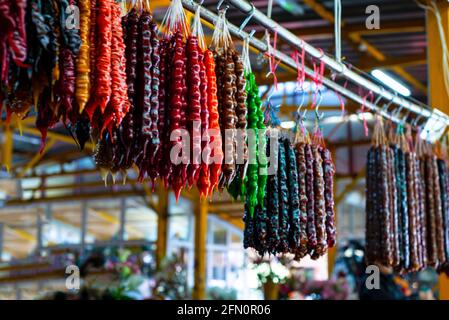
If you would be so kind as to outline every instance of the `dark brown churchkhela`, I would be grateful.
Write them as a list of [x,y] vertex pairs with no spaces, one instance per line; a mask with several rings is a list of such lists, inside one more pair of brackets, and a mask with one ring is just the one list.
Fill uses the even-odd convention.
[[327,244],[329,248],[335,247],[336,241],[336,230],[335,221],[334,196],[334,191],[333,187],[335,170],[331,157],[331,153],[328,149],[324,148],[322,151],[323,166],[324,176],[324,184],[325,188],[324,193],[325,200],[326,220],[326,228]]
[[314,203],[315,219],[315,226],[317,241],[314,254],[313,253],[312,258],[317,258],[322,255],[327,251],[326,217],[325,202],[325,194],[324,177],[320,147],[313,144],[311,149],[313,158],[314,186],[314,193],[315,199]]
[[333,190],[333,183],[334,165],[331,158],[330,151],[321,145],[307,141],[300,141],[292,143],[289,137],[283,134],[279,137],[271,132],[268,136],[266,152],[268,158],[276,164],[275,173],[268,176],[264,203],[266,212],[261,206],[257,205],[252,219],[248,209],[248,203],[246,203],[244,220],[245,224],[244,235],[244,248],[253,248],[261,255],[266,253],[275,254],[291,253],[295,255],[295,260],[299,260],[308,255],[313,259],[317,259],[325,254],[329,248],[335,245],[336,239]]
[[392,267],[401,273],[419,271],[429,266],[436,268],[440,273],[449,271],[447,241],[449,237],[448,230],[448,175],[444,152],[438,146],[434,147],[417,137],[416,144],[412,143],[413,139],[409,127],[405,135],[398,127],[398,139],[394,139],[391,145],[387,144],[385,136],[379,133],[381,125],[377,123],[373,143],[373,147],[369,150],[367,160],[366,195],[366,263],[371,264],[380,264]]
[[308,196],[307,209],[307,235],[308,239],[307,243],[309,252],[313,252],[315,249],[317,244],[317,240],[314,207],[315,209],[314,182],[314,170],[313,172],[314,165],[314,161],[312,148],[309,144],[305,146],[306,174],[306,192]]
[[295,147],[297,164],[298,168],[298,178],[299,198],[300,220],[300,240],[296,252],[296,259],[300,259],[306,256],[308,251],[307,245],[308,241],[307,234],[307,202],[308,202],[306,186],[306,180],[307,170],[305,152],[305,143],[297,143]]

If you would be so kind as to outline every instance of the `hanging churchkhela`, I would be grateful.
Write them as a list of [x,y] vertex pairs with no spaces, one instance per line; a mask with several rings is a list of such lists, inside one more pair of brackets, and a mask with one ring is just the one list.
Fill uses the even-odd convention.
[[[335,244],[333,189],[334,168],[329,152],[321,141],[306,138],[294,141],[286,136],[270,138],[277,146],[274,150],[267,147],[268,138],[259,90],[250,66],[248,40],[244,42],[242,56],[237,52],[230,35],[224,9],[220,12],[210,48],[206,47],[198,9],[191,30],[187,22],[181,0],[173,0],[162,23],[160,32],[147,0],[128,1],[123,4],[114,0],[24,0],[18,1],[0,0],[0,22],[2,29],[0,36],[0,107],[5,107],[7,124],[13,119],[20,123],[35,106],[36,112],[36,128],[41,132],[43,152],[48,130],[60,123],[67,129],[82,150],[88,140],[95,142],[94,159],[106,184],[110,173],[114,182],[117,172],[126,180],[127,170],[135,166],[138,170],[138,181],[151,180],[153,187],[157,180],[174,190],[177,199],[183,188],[196,186],[201,197],[211,196],[214,191],[227,189],[234,198],[245,200],[245,247],[253,247],[260,253],[294,253],[298,259],[310,254],[314,258],[321,256]],[[442,198],[435,214],[436,227],[444,224],[447,206]],[[78,6],[80,13],[79,27],[67,25],[72,4]],[[276,159],[274,174],[268,174],[268,157]],[[447,189],[449,183],[439,183],[432,174],[434,188]],[[444,170],[444,164],[433,161],[429,170]],[[438,242],[446,241],[447,235],[439,234]],[[442,260],[441,248],[436,257]]]
[[446,162],[446,154],[420,139],[418,134],[414,143],[409,126],[404,134],[403,125],[398,126],[396,134],[392,134],[387,138],[382,121],[378,118],[373,138],[373,147],[369,150],[367,160],[366,217],[366,259],[368,264],[380,264],[392,267],[402,273],[422,270],[428,266],[438,268],[442,271],[446,268],[449,256],[447,254],[448,217],[447,180],[448,174]]
[[298,261],[309,254],[312,259],[317,259],[325,254],[329,248],[335,246],[336,240],[336,234],[333,189],[334,166],[332,162],[329,150],[325,147],[323,139],[319,130],[314,133],[312,138],[304,131],[298,131],[294,142],[287,136],[283,134],[278,138],[275,129],[270,129],[269,140],[266,153],[270,160],[276,174],[269,174],[263,203],[257,205],[252,215],[250,211],[251,206],[250,197],[246,196],[245,215],[244,244],[245,248],[252,247],[261,255],[266,253],[273,254],[293,253]]
[[234,47],[227,25],[227,21],[225,15],[226,10],[222,10],[219,14],[219,19],[215,28],[211,45],[215,60],[218,90],[217,95],[218,100],[219,122],[223,139],[223,152],[225,156],[222,166],[222,173],[219,182],[219,186],[220,190],[230,186],[234,179],[237,178],[237,185],[232,188],[237,188],[238,192],[232,192],[237,195],[241,195],[245,187],[240,188],[244,183],[246,169],[247,151],[242,142],[243,152],[243,156],[242,163],[237,163],[237,149],[238,145],[237,140],[246,141],[246,135],[237,137],[237,134],[244,134],[247,126],[246,115],[247,115],[245,83],[244,68],[242,59]]

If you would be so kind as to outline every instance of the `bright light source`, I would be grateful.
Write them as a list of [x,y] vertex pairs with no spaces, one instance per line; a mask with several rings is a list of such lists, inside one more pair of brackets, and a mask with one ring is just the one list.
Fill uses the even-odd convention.
[[295,121],[285,121],[281,122],[281,127],[285,129],[290,129],[294,128],[296,124]]
[[347,258],[349,258],[353,256],[353,250],[349,248],[344,251],[344,256]]
[[440,116],[444,116],[444,113],[443,113],[437,109],[435,109],[434,108],[432,117],[429,118],[426,123],[423,130],[422,131],[420,137],[425,140],[427,140],[433,143],[434,142],[438,140],[443,134],[446,128],[446,125],[442,120]]
[[278,2],[279,6],[285,10],[293,15],[297,16],[298,15],[303,15],[304,13],[304,8],[299,4],[295,2],[297,1],[287,0],[278,0]]
[[389,75],[378,69],[374,69],[371,73],[373,76],[392,89],[396,91],[400,94],[404,96],[410,96],[411,92],[408,88],[393,78]]
[[149,254],[145,254],[142,259],[145,264],[150,264],[152,261],[153,260],[151,255]]
[[[359,121],[363,121],[364,118],[367,122],[371,122],[374,118],[373,114],[369,112],[365,112],[363,113],[352,114],[348,116],[349,121],[354,122]],[[323,124],[337,124],[343,121],[345,121],[346,117],[344,116],[328,116],[330,117],[325,117],[322,121]]]

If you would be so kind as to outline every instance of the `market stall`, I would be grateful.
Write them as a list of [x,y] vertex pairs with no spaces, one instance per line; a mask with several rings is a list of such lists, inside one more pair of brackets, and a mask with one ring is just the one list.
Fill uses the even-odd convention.
[[[333,24],[333,56],[294,33],[272,18],[273,1],[268,1],[266,15],[258,5],[244,1],[195,2],[190,0],[175,0],[162,4],[157,1],[30,1],[0,1],[0,20],[5,27],[0,36],[0,75],[2,110],[2,164],[19,183],[16,195],[4,198],[5,210],[54,202],[82,201],[80,227],[81,254],[84,252],[90,214],[117,227],[117,246],[124,246],[126,234],[141,235],[138,224],[126,227],[127,211],[126,199],[138,195],[157,216],[154,256],[156,265],[161,268],[169,247],[169,220],[172,204],[187,201],[194,218],[192,299],[204,299],[206,295],[209,212],[243,231],[241,246],[255,257],[290,257],[296,262],[325,259],[331,277],[339,243],[337,211],[341,201],[365,178],[366,192],[365,264],[390,267],[400,274],[421,271],[430,266],[442,274],[439,288],[441,298],[448,298],[447,274],[449,259],[449,190],[447,178],[448,74],[445,35],[441,30],[441,18],[447,19],[448,7],[418,6],[428,12],[428,43],[439,42],[428,51],[430,76],[429,105],[362,71],[342,58],[342,41],[346,40],[340,0],[334,2],[333,13],[314,1],[304,1],[322,18]],[[367,152],[365,169],[354,173],[351,126],[345,142],[350,154],[349,184],[338,184],[338,146],[331,138],[339,128],[338,122],[330,131],[324,127],[330,118],[322,101],[333,100],[332,112],[349,126],[354,115],[365,143],[373,145]],[[77,170],[37,173],[32,171],[54,147],[63,142],[79,148],[75,152],[93,160],[93,166],[82,164]],[[39,136],[39,150],[22,166],[14,157],[14,131]],[[123,199],[115,216],[87,209],[87,199]],[[18,233],[42,250],[42,214],[38,212],[36,234]],[[47,183],[56,176],[74,176],[70,184]],[[228,16],[231,8],[243,15],[240,24]],[[288,89],[293,96],[290,111],[285,111],[285,102]],[[385,59],[366,43],[359,41],[375,56]],[[288,88],[279,74],[292,78]],[[57,216],[48,205],[47,216]],[[74,224],[59,213],[59,220]],[[27,180],[37,179],[38,183],[22,184]],[[97,179],[84,179],[92,173]],[[357,45],[357,38],[348,38]]]

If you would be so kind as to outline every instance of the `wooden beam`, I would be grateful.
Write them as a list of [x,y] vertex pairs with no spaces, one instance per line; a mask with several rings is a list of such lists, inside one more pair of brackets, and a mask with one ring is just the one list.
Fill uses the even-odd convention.
[[94,200],[103,199],[112,199],[120,197],[125,197],[140,196],[144,195],[143,190],[128,190],[124,191],[113,191],[97,193],[81,194],[77,194],[65,196],[49,197],[38,198],[22,199],[10,199],[5,202],[5,207],[12,206],[19,206],[34,205],[38,203],[57,202],[67,202],[79,200],[96,199]]
[[[328,274],[329,280],[332,276],[332,274],[334,269],[337,252],[338,244],[338,240],[336,245],[333,247],[328,249],[327,259],[328,267]],[[336,158],[336,150],[335,146],[330,148],[333,163],[336,163],[337,159]],[[334,194],[334,198],[336,197],[336,193],[337,181],[335,174],[333,180],[334,186],[333,190]],[[338,224],[337,217],[337,205],[335,205],[335,211],[334,209],[335,214],[334,221],[336,229]],[[338,233],[337,231],[337,235],[338,237]]]
[[158,197],[157,212],[158,216],[157,229],[156,252],[156,265],[159,270],[162,262],[166,256],[167,249],[168,231],[169,197],[169,192],[160,184],[158,188]]
[[361,179],[365,177],[366,173],[366,168],[364,167],[357,175],[344,189],[335,199],[335,206],[336,208],[339,204],[349,192],[353,191],[354,189],[358,184],[360,180]]
[[71,171],[63,171],[55,173],[49,174],[33,174],[23,177],[23,179],[34,179],[36,178],[41,179],[45,179],[58,178],[68,176],[83,175],[100,174],[99,170],[97,168],[93,169],[87,169]]
[[230,212],[214,212],[215,215],[221,219],[236,227],[241,230],[245,229],[244,228],[244,223],[242,218],[243,212],[241,216],[237,217],[232,216],[228,213]]
[[48,262],[39,262],[37,263],[21,264],[17,264],[1,266],[0,268],[0,272],[19,271],[28,270],[32,270],[43,269],[51,267],[51,264]]
[[[382,52],[373,45],[366,40],[362,38],[361,33],[345,33],[345,27],[346,25],[344,21],[341,21],[341,24],[343,33],[343,37],[359,47],[361,46],[364,47],[369,54],[376,59],[380,61],[384,61],[388,59]],[[334,18],[333,13],[329,11],[326,7],[319,3],[315,0],[304,0],[304,3],[308,5],[312,9],[321,17],[325,20],[332,24],[334,23]],[[392,68],[392,70],[421,92],[426,93],[428,88],[424,85],[414,78],[407,72],[401,67],[396,66]]]
[[13,131],[10,126],[5,126],[4,135],[4,141],[2,147],[2,149],[0,154],[2,161],[3,166],[5,167],[8,172],[9,172],[12,166],[13,150],[14,141],[13,140]]
[[[429,104],[437,107],[444,113],[449,114],[449,95],[445,85],[442,61],[443,52],[439,32],[437,20],[435,16],[432,12],[427,11],[427,46],[429,63],[428,61],[429,93]],[[445,31],[446,42],[448,42],[449,38],[447,30],[449,30],[449,3],[446,1],[436,1],[441,17],[442,26]],[[449,300],[449,279],[443,272],[439,277],[439,296],[440,300]]]
[[[58,133],[52,131],[48,131],[47,136],[50,139],[54,139],[57,141],[63,142],[72,145],[78,146],[75,140],[70,136]],[[39,130],[35,128],[26,126],[25,125],[22,129],[23,132],[40,138],[41,134]],[[92,142],[88,141],[85,145],[85,149],[93,151],[95,146]]]
[[[416,33],[425,31],[425,24],[424,19],[409,19],[405,20],[381,21],[381,29],[367,29],[364,23],[346,24],[343,31],[345,33],[358,33],[362,35],[375,35],[416,32]],[[296,28],[294,24],[300,24],[300,21],[289,23],[282,23],[280,24],[292,31],[296,35],[303,38],[315,38],[321,36],[328,36],[333,37],[334,33],[334,29],[333,26],[328,26],[304,28]]]
[[206,251],[207,234],[208,203],[206,199],[200,199],[199,195],[198,193],[197,199],[194,203],[195,227],[195,242],[194,250],[195,254],[194,261],[194,284],[192,296],[193,300],[203,300],[206,296],[206,273],[207,271],[206,266],[207,256],[206,258],[207,250]]
[[[378,49],[373,45],[366,40],[362,38],[363,37],[359,34],[354,33],[349,35],[349,40],[359,45],[366,49],[366,52],[377,60],[383,62],[388,60],[387,56]],[[405,80],[414,87],[423,93],[427,93],[427,87],[411,75],[400,66],[394,66],[390,69],[393,71]]]
[[50,138],[50,139],[46,144],[43,151],[41,152],[36,153],[30,160],[17,175],[17,178],[21,178],[26,175],[26,173],[36,165],[42,158],[47,150],[49,150],[56,142],[55,138]]
[[[307,5],[321,17],[325,20],[333,24],[334,22],[334,15],[323,5],[319,3],[315,0],[306,0],[302,1]],[[342,20],[341,26],[343,27],[345,24]]]
[[[53,219],[68,226],[69,226],[80,229],[81,227],[81,222],[77,223],[72,221],[66,217],[65,217],[63,213],[58,213],[54,214]],[[88,227],[86,234],[90,234],[94,236],[96,240],[106,241],[110,240],[110,237],[104,235],[104,232],[100,233],[99,233],[94,230],[89,230],[89,228]],[[92,227],[92,223],[90,223],[90,229],[95,229],[93,228]]]
[[382,68],[391,68],[399,66],[400,67],[406,67],[410,66],[426,64],[427,62],[427,54],[418,54],[416,55],[405,56],[399,57],[391,57],[383,61],[363,60],[359,67],[365,71],[369,71],[373,69]]
[[35,242],[36,240],[35,236],[28,232],[20,229],[11,227],[5,224],[4,226],[4,230],[12,233],[24,240],[26,240],[30,242]]

